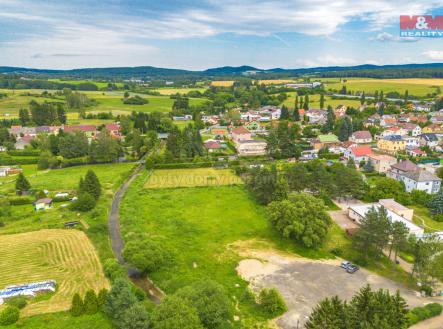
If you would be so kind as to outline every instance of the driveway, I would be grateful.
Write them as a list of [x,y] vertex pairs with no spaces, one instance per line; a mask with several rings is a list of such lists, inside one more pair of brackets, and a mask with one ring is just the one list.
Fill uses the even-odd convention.
[[341,260],[333,260],[319,261],[276,254],[266,251],[249,253],[250,259],[243,259],[237,268],[238,273],[246,280],[250,282],[251,288],[257,292],[263,288],[275,287],[280,291],[286,302],[289,310],[277,320],[278,326],[284,329],[303,328],[312,308],[322,299],[336,295],[344,299],[350,300],[355,293],[364,285],[369,284],[375,289],[387,289],[394,293],[399,290],[410,307],[420,306],[430,302],[429,299],[420,297],[417,292],[407,289],[392,281],[363,269],[353,274],[349,274],[343,269],[339,267]]

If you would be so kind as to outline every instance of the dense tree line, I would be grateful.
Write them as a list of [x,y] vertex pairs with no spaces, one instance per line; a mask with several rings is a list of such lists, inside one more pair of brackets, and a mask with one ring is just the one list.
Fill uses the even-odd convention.
[[171,160],[183,158],[193,158],[197,156],[204,156],[204,150],[201,136],[198,129],[197,129],[192,125],[188,125],[182,132],[176,127],[171,131],[169,133],[166,143],[166,147],[165,158]]

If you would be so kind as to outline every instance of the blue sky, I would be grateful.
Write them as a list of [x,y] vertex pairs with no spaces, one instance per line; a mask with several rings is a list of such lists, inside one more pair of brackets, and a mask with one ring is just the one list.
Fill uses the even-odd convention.
[[190,69],[205,69],[210,67],[248,65],[264,68],[282,67],[287,68],[340,65],[422,63],[443,61],[443,38],[409,40],[399,39],[399,15],[443,14],[443,0],[416,1],[408,0],[373,1],[357,0],[209,0],[190,1],[180,0],[145,1],[137,0],[79,0],[66,2],[58,0],[0,0],[0,66],[13,66],[43,68],[64,68],[126,66],[149,65],[153,66]]

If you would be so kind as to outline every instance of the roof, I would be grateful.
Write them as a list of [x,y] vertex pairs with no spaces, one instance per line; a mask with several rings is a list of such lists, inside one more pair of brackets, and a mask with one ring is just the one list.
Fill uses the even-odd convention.
[[402,141],[402,136],[398,135],[389,135],[387,136],[386,136],[382,139],[389,141]]
[[420,170],[412,172],[407,172],[402,175],[408,178],[417,182],[439,181],[441,181],[441,179],[428,171],[424,170]]
[[[390,210],[385,208],[387,212],[388,216],[389,219],[393,222],[401,222],[409,229],[410,233],[421,233],[421,235],[424,231],[422,228],[409,221],[405,218],[397,214]],[[378,209],[383,206],[377,203],[373,204],[356,205],[352,205],[348,208],[359,214],[361,217],[365,217],[366,215],[373,206],[377,209]]]
[[402,124],[402,127],[407,130],[413,130],[417,128],[418,127],[420,127],[416,124],[412,123],[406,123]]
[[410,209],[397,202],[393,199],[380,199],[379,202],[380,204],[389,209],[400,211],[410,210]]
[[207,149],[220,149],[221,147],[222,146],[218,143],[214,141],[207,141],[209,142],[205,142],[204,145]]
[[332,134],[328,134],[324,135],[319,135],[318,137],[319,141],[323,143],[328,142],[339,142],[338,137],[336,135]]
[[249,130],[248,130],[243,126],[239,126],[241,127],[237,127],[232,130],[232,133],[235,134],[248,134],[250,133]]
[[240,144],[253,144],[255,143],[264,144],[262,143],[266,144],[266,141],[264,140],[241,140],[237,142]]
[[65,126],[64,129],[65,132],[71,132],[76,131],[76,130],[85,132],[96,131],[96,126],[92,125],[73,125],[71,126]]
[[419,148],[415,148],[410,150],[409,151],[419,155],[425,155],[426,153],[420,149]]
[[391,165],[391,168],[396,169],[401,171],[410,172],[419,170],[419,168],[416,164],[409,160],[405,160],[395,164]]
[[372,150],[370,146],[354,146],[356,147],[351,147],[350,150],[354,155],[358,157],[362,156],[366,156],[372,153]]
[[40,199],[34,202],[34,204],[39,204],[43,203],[44,204],[48,204],[52,202],[53,200],[50,198],[43,198],[41,199]]
[[383,161],[396,161],[396,158],[388,155],[382,154],[370,154],[369,157],[374,160]]
[[436,134],[430,133],[424,133],[426,134],[421,134],[420,137],[421,137],[427,141],[432,142],[437,142],[438,140],[438,136],[437,138]]
[[106,129],[111,131],[114,130],[120,130],[120,125],[116,123],[108,123],[110,124],[106,124],[105,127]]
[[357,131],[352,134],[352,136],[356,139],[372,139],[372,136],[370,132],[368,131]]

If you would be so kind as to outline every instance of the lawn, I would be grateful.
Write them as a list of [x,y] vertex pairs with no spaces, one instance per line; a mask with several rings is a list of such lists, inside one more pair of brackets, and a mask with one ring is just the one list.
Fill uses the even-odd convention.
[[[69,84],[76,85],[83,83],[90,83],[96,85],[99,89],[107,87],[109,82],[104,82],[89,80],[73,80],[55,79],[48,79],[48,81],[56,82],[61,83],[65,83]],[[115,85],[120,88],[121,87],[125,84],[117,82]]]
[[424,228],[426,232],[441,231],[443,231],[443,222],[440,222],[433,220],[429,212],[429,209],[426,208],[421,206],[410,206],[410,208],[414,209],[414,215],[413,219],[415,223]]
[[12,117],[17,117],[18,113],[21,108],[28,108],[30,100],[34,100],[40,103],[45,101],[52,102],[60,101],[61,99],[58,98],[56,99],[34,96],[21,96],[26,93],[37,94],[41,94],[44,90],[20,90],[0,89],[0,93],[6,93],[8,97],[4,98],[0,98],[0,119],[6,119]]
[[144,186],[146,188],[169,188],[186,187],[209,186],[234,185],[243,184],[242,180],[229,169],[198,168],[200,169],[177,169],[169,170],[165,169],[161,170],[154,170],[147,180]]
[[7,329],[16,329],[20,328],[31,329],[39,329],[43,328],[48,329],[61,329],[59,328],[68,329],[109,329],[114,328],[108,319],[101,313],[93,315],[85,315],[78,317],[73,317],[67,312],[61,312],[57,313],[51,313],[22,318],[15,324],[5,327]]
[[[338,99],[333,99],[329,96],[325,96],[324,108],[326,109],[330,104],[334,110],[338,105],[344,105],[350,107],[358,108],[361,105],[360,100],[348,99],[344,100]],[[314,108],[319,109],[320,107],[320,95],[316,94],[314,95],[309,95],[310,105],[309,103],[310,108]],[[286,106],[293,109],[294,107],[296,92],[285,93],[289,96],[283,103]],[[299,96],[299,102],[301,97],[305,96]]]
[[88,289],[94,289],[97,293],[100,289],[110,287],[104,276],[98,256],[91,242],[81,230],[41,230],[33,232],[9,235],[3,235],[0,240],[0,249],[2,253],[0,260],[0,288],[10,285],[28,283],[49,280],[57,280],[57,290],[54,295],[49,298],[30,300],[30,304],[22,311],[22,315],[27,316],[45,313],[64,311],[69,309],[73,295],[78,292],[83,295]]
[[346,85],[347,91],[358,92],[364,91],[367,93],[373,93],[377,90],[385,93],[392,92],[398,92],[402,95],[408,89],[409,95],[418,96],[426,96],[436,91],[436,89],[432,86],[443,86],[443,79],[369,79],[364,78],[360,79],[349,79],[346,83],[340,82],[327,83],[324,89],[331,90],[340,91],[343,85]]

